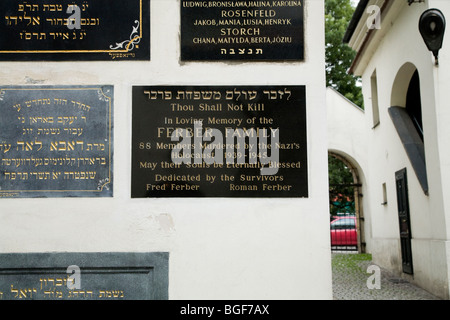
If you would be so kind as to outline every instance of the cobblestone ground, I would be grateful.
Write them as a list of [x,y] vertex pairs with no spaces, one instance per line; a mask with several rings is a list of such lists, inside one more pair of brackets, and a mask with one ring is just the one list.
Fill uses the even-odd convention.
[[[367,285],[367,281],[374,273],[367,273],[368,266],[372,265],[371,256],[366,254],[338,253],[332,253],[333,287],[333,296],[335,300],[440,300],[436,297],[403,279],[396,277],[387,271],[381,268],[381,275],[380,288],[369,289]],[[370,281],[371,285],[376,282]]]

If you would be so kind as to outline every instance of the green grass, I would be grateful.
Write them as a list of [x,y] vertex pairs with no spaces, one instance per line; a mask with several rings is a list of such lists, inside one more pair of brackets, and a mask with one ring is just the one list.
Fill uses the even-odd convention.
[[372,254],[333,254],[332,265],[333,270],[339,271],[340,270],[344,270],[356,272],[361,272],[366,273],[366,270],[362,268],[360,262],[372,261]]

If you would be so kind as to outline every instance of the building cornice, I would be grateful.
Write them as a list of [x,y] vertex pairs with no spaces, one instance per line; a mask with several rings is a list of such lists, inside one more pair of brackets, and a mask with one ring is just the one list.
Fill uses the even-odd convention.
[[[391,0],[361,0],[357,7],[350,23],[343,41],[349,45],[352,49],[356,51],[356,55],[350,68],[349,73],[361,76],[364,70],[378,45],[382,40],[391,27],[401,10],[407,5],[407,1]],[[368,10],[371,6],[375,6],[379,8],[380,20],[380,26],[369,28],[367,21],[373,21],[374,10]]]
[[343,41],[345,43],[349,43],[350,39],[351,39],[360,20],[366,9],[369,0],[360,0],[357,6],[344,36]]

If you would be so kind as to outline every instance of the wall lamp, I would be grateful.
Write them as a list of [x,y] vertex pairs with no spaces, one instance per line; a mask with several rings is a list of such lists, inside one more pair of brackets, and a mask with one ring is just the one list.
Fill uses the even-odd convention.
[[422,13],[419,22],[419,29],[421,34],[428,49],[434,54],[436,66],[439,64],[438,55],[439,51],[442,47],[443,41],[446,25],[446,21],[444,16],[440,10],[436,9],[429,9]]

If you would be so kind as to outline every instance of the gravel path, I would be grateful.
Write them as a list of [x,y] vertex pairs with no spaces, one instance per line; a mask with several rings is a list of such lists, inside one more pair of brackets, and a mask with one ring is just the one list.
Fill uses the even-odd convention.
[[[338,253],[332,253],[333,285],[333,295],[335,300],[441,300],[426,291],[414,285],[403,279],[394,276],[389,272],[379,268],[381,276],[378,284],[374,279],[375,272],[367,272],[369,266],[374,266],[371,260],[371,256],[364,254]],[[368,289],[368,283],[376,288]]]

